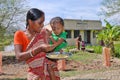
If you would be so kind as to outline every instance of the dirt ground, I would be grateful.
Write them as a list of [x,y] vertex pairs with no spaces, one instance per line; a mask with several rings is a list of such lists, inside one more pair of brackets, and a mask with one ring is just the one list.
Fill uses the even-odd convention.
[[[112,67],[107,67],[103,66],[101,61],[96,61],[94,64],[94,62],[90,65],[79,65],[78,63],[79,67],[75,67],[78,69],[76,70],[85,71],[87,70],[89,72],[84,74],[79,74],[75,76],[70,77],[66,77],[61,80],[120,80],[120,60],[118,59],[112,59],[111,66]],[[70,65],[72,64],[67,64]],[[90,69],[90,73],[89,71]],[[93,73],[92,71],[93,69]]]
[[[74,70],[79,71],[91,71],[91,72],[83,74],[79,74],[75,76],[67,77],[61,79],[64,80],[120,80],[120,60],[115,58],[114,58],[111,63],[112,63],[112,66],[108,68],[108,67],[103,66],[103,64],[101,60],[99,59],[97,60],[93,60],[91,64],[84,64],[78,61],[67,60],[67,67],[66,71]],[[14,53],[12,52],[10,53],[10,52],[7,54],[6,52],[3,56],[3,70],[5,74],[4,75],[0,75],[0,80],[26,80],[27,72],[27,65],[25,65],[25,62],[18,62],[15,58],[15,57],[16,56],[11,56],[12,55]],[[92,70],[97,70],[96,72],[92,72]],[[9,53],[10,55],[8,55]],[[7,56],[10,56],[10,57]]]

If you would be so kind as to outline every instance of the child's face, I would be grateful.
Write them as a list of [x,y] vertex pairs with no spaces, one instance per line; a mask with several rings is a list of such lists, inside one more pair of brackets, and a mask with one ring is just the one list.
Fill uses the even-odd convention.
[[64,28],[63,30],[63,25],[60,23],[53,23],[55,24],[51,24],[52,29],[55,34],[58,35],[63,32]]

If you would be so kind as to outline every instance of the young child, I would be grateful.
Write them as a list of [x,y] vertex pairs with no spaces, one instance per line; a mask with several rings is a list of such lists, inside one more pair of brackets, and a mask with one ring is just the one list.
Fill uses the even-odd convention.
[[66,47],[67,46],[66,37],[67,34],[64,30],[64,22],[62,18],[58,17],[55,17],[51,19],[50,23],[53,33],[52,31],[52,36],[50,36],[51,41],[50,44],[57,43],[55,42],[59,42],[62,43],[53,50],[56,52],[61,50],[61,49]]
[[[57,42],[57,43],[60,43],[60,45],[58,45],[54,50],[55,52],[62,52],[62,49],[65,48],[67,46],[67,42],[66,42],[66,35],[68,34],[64,31],[64,22],[63,19],[61,17],[55,17],[51,19],[51,21],[50,21],[50,26],[51,26],[53,32],[52,33],[50,37],[50,39],[51,41],[50,41],[50,44],[56,43]],[[59,67],[58,67],[58,70],[64,70],[65,69],[65,60],[59,60],[57,62]],[[64,64],[62,65],[62,64]],[[63,66],[64,65],[64,66]]]
[[85,49],[85,42],[83,40],[81,43],[81,50],[84,51]]

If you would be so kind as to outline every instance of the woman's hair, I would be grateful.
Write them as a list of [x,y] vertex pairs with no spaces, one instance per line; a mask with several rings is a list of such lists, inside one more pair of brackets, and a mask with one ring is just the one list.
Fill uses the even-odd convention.
[[55,17],[50,20],[50,25],[55,23],[59,23],[63,25],[64,27],[64,20],[60,17]]
[[44,12],[36,8],[34,8],[30,9],[27,13],[26,20],[26,26],[30,25],[29,24],[28,21],[29,19],[33,21],[37,20],[38,19],[44,15]]

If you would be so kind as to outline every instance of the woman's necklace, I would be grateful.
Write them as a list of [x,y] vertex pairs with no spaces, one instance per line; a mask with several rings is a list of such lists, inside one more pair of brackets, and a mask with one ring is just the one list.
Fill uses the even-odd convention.
[[34,37],[36,33],[34,32],[30,32],[29,30],[25,30],[27,31],[25,32],[27,37],[28,37],[29,41],[30,40]]

